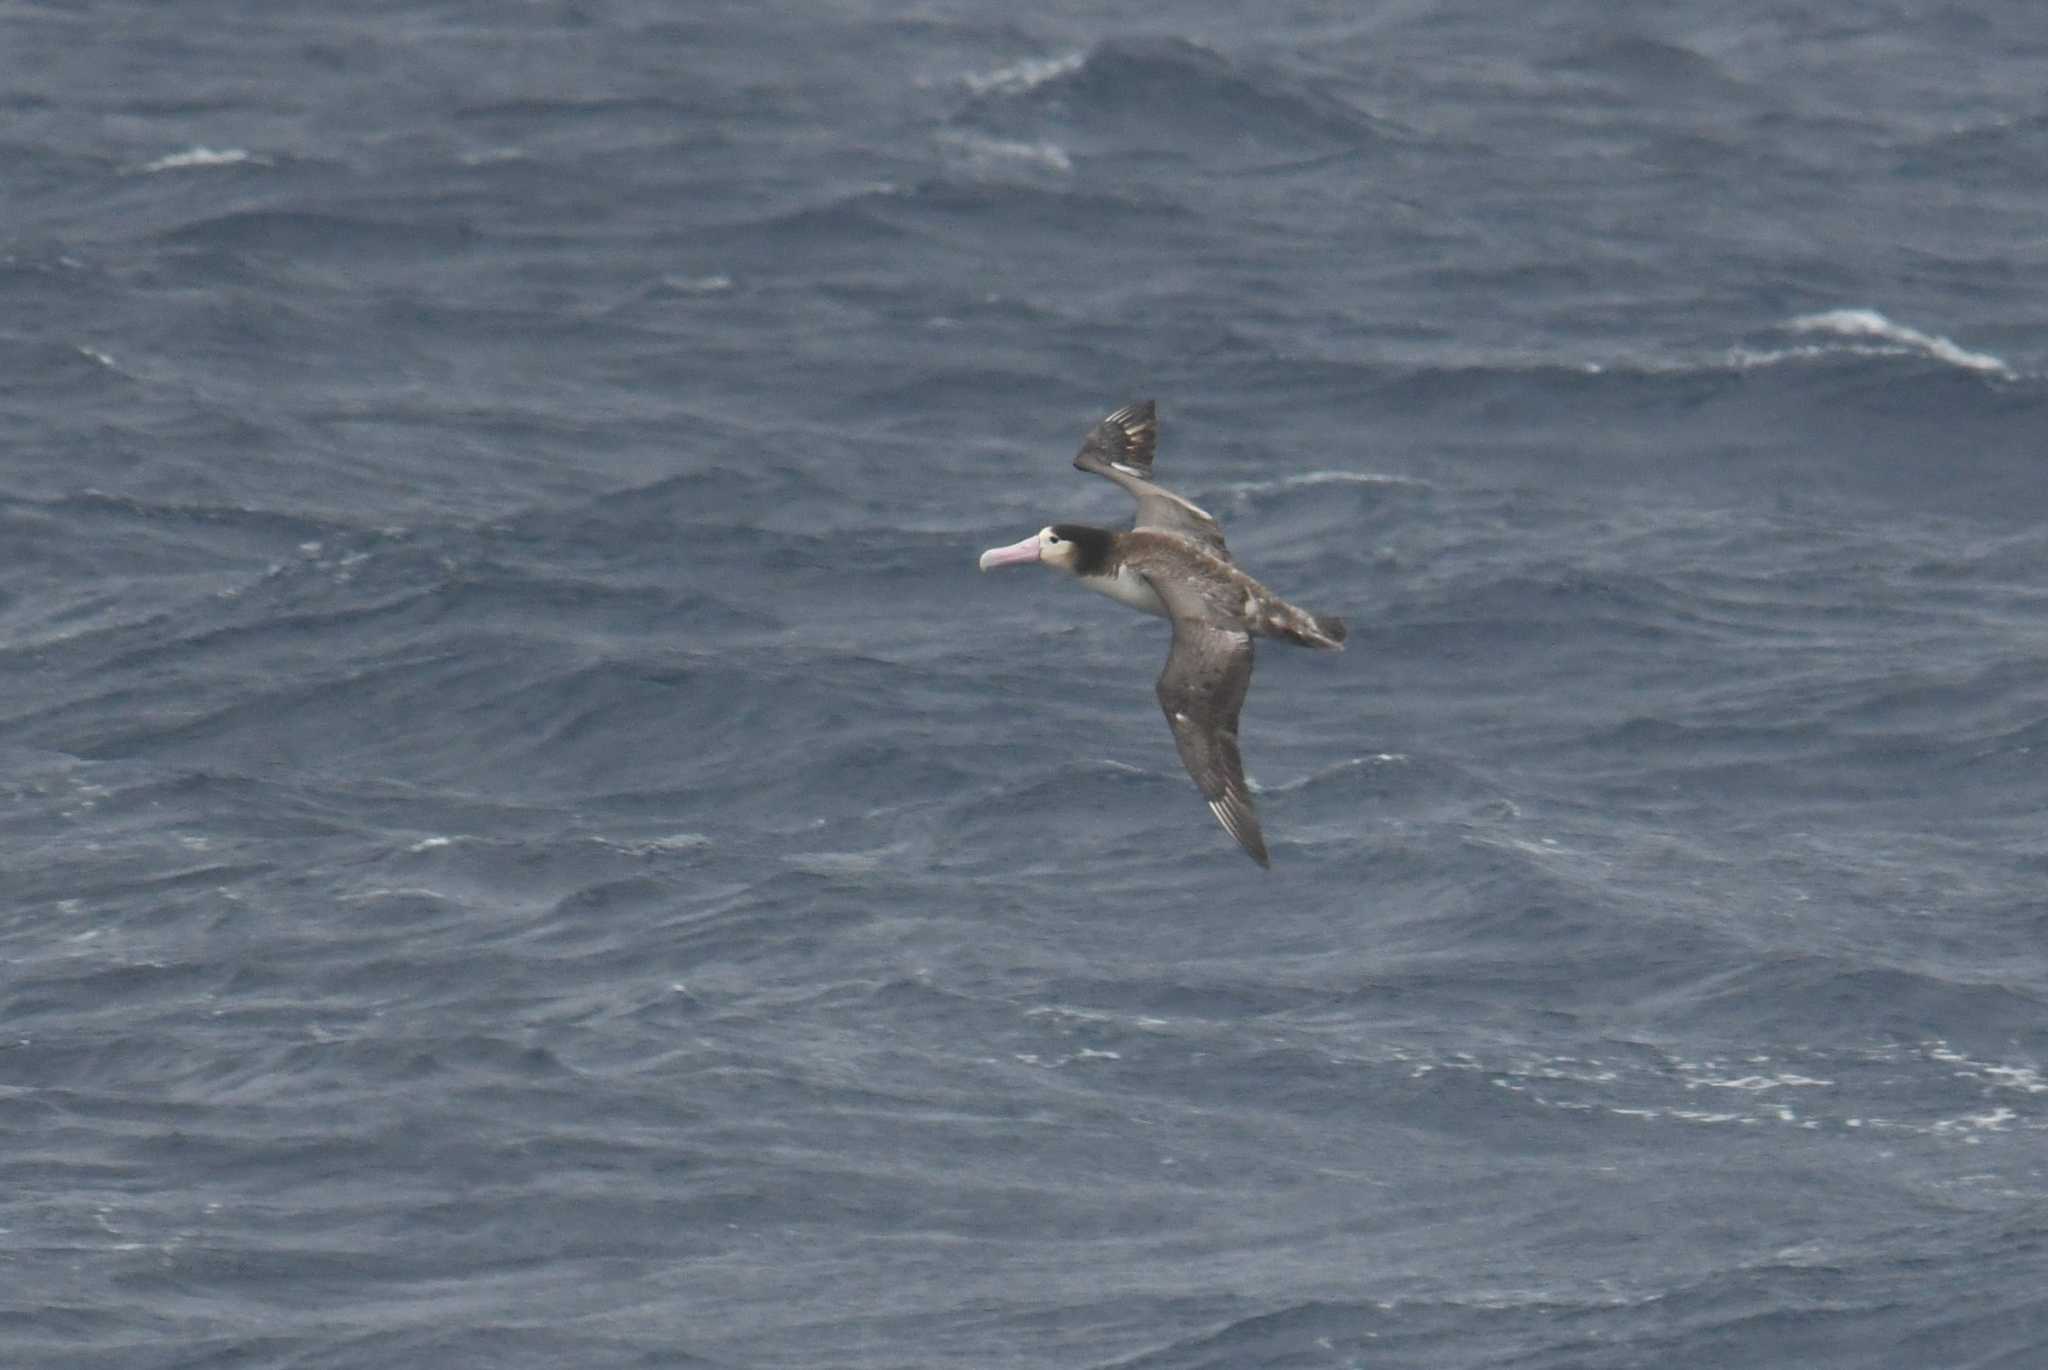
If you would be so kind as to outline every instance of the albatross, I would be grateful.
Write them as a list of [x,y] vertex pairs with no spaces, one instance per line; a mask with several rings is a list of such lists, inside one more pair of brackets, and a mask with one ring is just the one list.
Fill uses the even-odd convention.
[[989,549],[979,557],[980,570],[1035,563],[1055,568],[1123,605],[1171,620],[1173,640],[1155,690],[1183,763],[1221,825],[1262,868],[1271,863],[1244,776],[1238,741],[1239,715],[1250,684],[1254,661],[1253,638],[1271,638],[1322,650],[1341,650],[1347,632],[1342,618],[1310,613],[1287,602],[1234,564],[1217,520],[1192,502],[1154,482],[1152,472],[1158,429],[1155,403],[1149,400],[1116,410],[1088,432],[1074,460],[1075,468],[1107,478],[1134,497],[1137,511],[1131,529],[1113,530],[1072,523],[1055,523],[1011,545]]

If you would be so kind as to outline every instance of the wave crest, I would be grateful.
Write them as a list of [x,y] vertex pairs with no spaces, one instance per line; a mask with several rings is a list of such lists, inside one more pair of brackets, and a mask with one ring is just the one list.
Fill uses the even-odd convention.
[[1867,308],[1841,308],[1793,318],[1782,326],[1785,331],[1805,335],[1818,335],[1833,341],[1803,347],[1766,352],[1737,351],[1738,365],[1766,365],[1785,360],[1841,353],[1886,356],[1918,356],[1959,368],[2011,379],[2017,375],[2010,365],[1997,355],[1965,349],[1947,337],[1926,333]]
[[954,121],[1013,147],[1058,147],[1098,154],[1170,150],[1200,161],[1242,154],[1252,159],[1325,154],[1374,142],[1383,132],[1376,120],[1342,100],[1278,71],[1246,68],[1217,51],[1180,38],[1111,39],[1080,55],[1016,64],[985,76],[963,78],[974,98]]

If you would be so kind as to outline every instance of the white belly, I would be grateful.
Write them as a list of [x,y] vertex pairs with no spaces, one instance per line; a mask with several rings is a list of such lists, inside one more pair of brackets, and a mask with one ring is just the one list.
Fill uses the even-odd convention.
[[1104,576],[1100,575],[1081,577],[1082,584],[1132,608],[1162,617],[1169,616],[1166,607],[1147,579],[1125,567],[1120,567],[1114,575]]

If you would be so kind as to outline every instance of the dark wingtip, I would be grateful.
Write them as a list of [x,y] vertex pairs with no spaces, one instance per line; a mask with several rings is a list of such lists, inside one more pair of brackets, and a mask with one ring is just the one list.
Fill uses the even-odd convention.
[[1238,793],[1228,793],[1208,802],[1212,812],[1229,834],[1237,841],[1244,852],[1263,869],[1270,869],[1270,860],[1259,823],[1248,799]]
[[1076,469],[1099,471],[1110,465],[1120,466],[1149,478],[1156,444],[1157,426],[1155,401],[1148,399],[1121,407],[1102,420],[1089,432],[1074,460]]

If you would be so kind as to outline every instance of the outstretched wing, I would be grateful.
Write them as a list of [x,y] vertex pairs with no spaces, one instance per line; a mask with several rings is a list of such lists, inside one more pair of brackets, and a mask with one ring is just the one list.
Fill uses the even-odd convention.
[[1250,634],[1212,626],[1193,618],[1175,615],[1172,646],[1156,687],[1158,699],[1170,725],[1183,763],[1221,824],[1262,868],[1270,863],[1244,776],[1237,737],[1239,715],[1250,684],[1254,655]]
[[1225,560],[1230,559],[1221,527],[1212,516],[1188,500],[1154,483],[1151,476],[1157,436],[1156,406],[1149,400],[1121,408],[1101,421],[1088,434],[1074,460],[1076,468],[1104,476],[1129,492],[1138,501],[1134,528],[1161,531],[1187,536]]
[[1100,421],[1086,436],[1074,464],[1081,469],[1100,471],[1103,465],[1114,466],[1129,475],[1149,481],[1156,449],[1157,429],[1156,404],[1148,400],[1121,408]]

